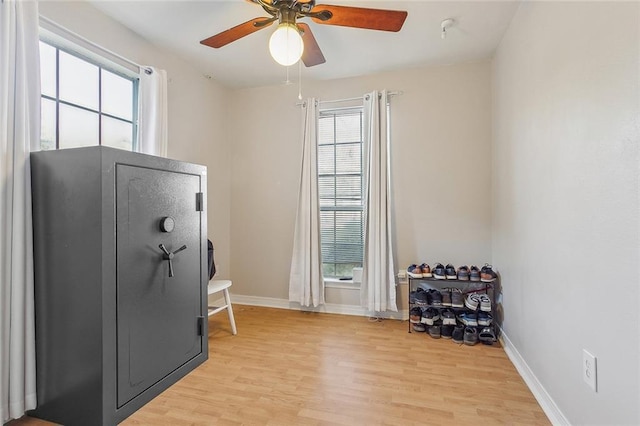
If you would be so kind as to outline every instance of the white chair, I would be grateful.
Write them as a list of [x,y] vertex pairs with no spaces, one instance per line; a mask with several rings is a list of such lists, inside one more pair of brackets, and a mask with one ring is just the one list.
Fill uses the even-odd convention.
[[232,305],[229,293],[229,289],[232,284],[232,280],[210,280],[208,284],[208,296],[222,291],[224,295],[224,305],[219,307],[213,306],[208,306],[208,316],[213,315],[227,308],[228,315],[232,330],[233,335],[236,335],[237,333],[233,312]]

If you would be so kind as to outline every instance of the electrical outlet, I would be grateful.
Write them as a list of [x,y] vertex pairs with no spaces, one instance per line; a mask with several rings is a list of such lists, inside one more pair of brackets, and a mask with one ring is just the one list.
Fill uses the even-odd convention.
[[588,351],[583,349],[583,357],[582,370],[583,380],[591,387],[594,392],[597,392],[597,366],[596,357],[588,352]]
[[402,279],[406,278],[406,271],[402,270],[400,270],[397,275],[398,278]]

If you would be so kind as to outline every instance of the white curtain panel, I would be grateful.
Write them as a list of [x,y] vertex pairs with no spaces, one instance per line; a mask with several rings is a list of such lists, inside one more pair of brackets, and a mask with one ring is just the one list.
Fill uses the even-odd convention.
[[361,300],[362,306],[373,312],[397,311],[391,228],[390,181],[390,143],[388,130],[387,113],[388,95],[386,91],[374,91],[364,96],[364,109],[365,131],[364,135],[365,149],[365,213],[364,258],[361,288]]
[[320,224],[317,167],[317,125],[318,121],[317,102],[316,98],[310,98],[303,104],[303,133],[302,138],[303,150],[297,214],[296,219],[289,285],[289,301],[299,303],[303,306],[318,306],[324,303],[324,285],[322,273],[320,233]]
[[0,4],[0,201],[0,418],[3,423],[10,419],[21,417],[27,410],[36,408],[34,297],[31,189],[29,153],[39,148],[40,138],[40,91],[38,5],[36,1],[2,0]]
[[139,100],[139,126],[138,151],[142,153],[163,157],[167,157],[168,145],[168,117],[167,90],[167,76],[166,71],[148,66],[142,66],[140,73]]

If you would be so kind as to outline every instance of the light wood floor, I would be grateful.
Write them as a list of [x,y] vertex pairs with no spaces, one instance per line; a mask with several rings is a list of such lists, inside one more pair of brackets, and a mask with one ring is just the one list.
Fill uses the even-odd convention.
[[[373,322],[366,318],[234,305],[239,335],[232,336],[225,311],[209,319],[209,360],[123,422],[123,425],[376,425],[525,424],[546,425],[550,424],[540,407],[498,344],[467,346],[443,339],[436,340],[423,333],[407,333],[407,322],[388,320]],[[9,423],[10,426],[44,426],[52,423],[26,417]]]

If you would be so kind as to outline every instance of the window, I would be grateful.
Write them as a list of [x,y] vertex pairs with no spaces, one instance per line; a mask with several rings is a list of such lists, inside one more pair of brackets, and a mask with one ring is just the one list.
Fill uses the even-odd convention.
[[114,68],[109,68],[107,64],[91,60],[41,40],[40,45],[41,78],[41,149],[46,150],[86,146],[101,145],[128,150],[135,150],[136,146],[137,97],[138,79],[119,72]]
[[353,267],[361,267],[363,262],[363,233],[364,223],[363,200],[363,111],[361,107],[343,109],[321,110],[318,125],[319,136],[318,145],[318,176],[321,230],[321,245],[324,277],[344,277],[351,276]]

